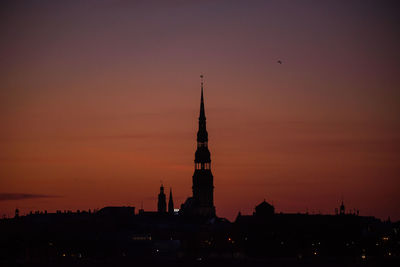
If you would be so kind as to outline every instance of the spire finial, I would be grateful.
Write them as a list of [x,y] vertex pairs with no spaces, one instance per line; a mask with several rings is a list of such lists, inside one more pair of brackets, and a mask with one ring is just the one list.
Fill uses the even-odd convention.
[[204,76],[203,74],[200,75],[201,81],[201,96],[200,113],[200,117],[201,119],[205,119],[204,102],[203,92]]
[[202,74],[200,75],[201,81],[201,103],[203,103],[204,102],[203,97],[203,91],[204,79],[204,75]]

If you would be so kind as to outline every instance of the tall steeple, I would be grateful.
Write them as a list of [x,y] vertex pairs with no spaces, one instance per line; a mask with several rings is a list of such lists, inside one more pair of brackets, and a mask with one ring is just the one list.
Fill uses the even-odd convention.
[[170,188],[170,192],[168,204],[168,212],[169,214],[173,214],[174,212],[174,207],[172,193],[172,188]]
[[193,184],[192,188],[193,192],[194,215],[198,215],[202,216],[211,217],[215,217],[215,208],[213,202],[213,192],[214,188],[213,183],[213,176],[211,170],[211,159],[208,147],[208,134],[206,128],[206,120],[204,104],[203,81],[203,75],[201,75],[201,95],[200,108],[199,123],[197,135],[197,149],[195,153],[195,169],[193,177]]
[[197,150],[195,154],[195,169],[209,169],[211,168],[211,164],[210,153],[208,149],[208,133],[206,127],[206,120],[204,104],[203,87],[203,75],[201,75],[201,99],[200,108],[199,123],[197,135]]
[[199,127],[197,135],[197,138],[198,146],[207,146],[208,138],[208,134],[206,128],[206,120],[204,104],[203,87],[203,75],[201,75],[201,99],[200,108],[199,123]]
[[200,76],[201,80],[201,96],[200,113],[199,120],[202,119],[206,120],[205,113],[204,103],[203,90],[203,78],[204,76],[202,75]]

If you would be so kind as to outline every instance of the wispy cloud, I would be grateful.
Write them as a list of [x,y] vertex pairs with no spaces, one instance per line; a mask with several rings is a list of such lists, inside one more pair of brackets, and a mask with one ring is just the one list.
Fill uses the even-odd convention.
[[0,193],[0,201],[19,200],[29,199],[42,198],[53,198],[62,197],[60,196],[54,195],[36,194],[15,193],[14,193]]

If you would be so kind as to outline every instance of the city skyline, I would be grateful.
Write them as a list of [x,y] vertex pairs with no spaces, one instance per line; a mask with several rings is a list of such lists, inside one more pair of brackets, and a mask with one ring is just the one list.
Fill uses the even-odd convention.
[[399,200],[399,92],[399,43],[396,12],[399,7],[393,2],[383,5],[373,1],[363,5],[354,0],[347,5],[330,2],[323,5],[313,1],[301,4],[255,2],[252,6],[238,0],[232,5],[208,2],[203,4],[175,1],[171,4],[151,3],[130,4],[123,2],[93,4],[88,3],[26,3],[28,8],[7,2],[2,4],[3,19],[0,29],[6,40],[2,44],[0,121],[4,127],[0,134],[0,214],[14,215],[15,207],[25,214],[32,210],[78,210],[116,205],[144,206],[144,210],[156,210],[158,191],[161,179],[166,189],[173,188],[175,205],[179,206],[190,196],[198,112],[199,74],[204,72],[208,130],[212,145],[215,207],[218,216],[233,220],[239,211],[251,215],[254,206],[264,199],[274,204],[277,212],[303,212],[332,214],[343,198],[347,207],[361,210],[360,214],[400,220]]

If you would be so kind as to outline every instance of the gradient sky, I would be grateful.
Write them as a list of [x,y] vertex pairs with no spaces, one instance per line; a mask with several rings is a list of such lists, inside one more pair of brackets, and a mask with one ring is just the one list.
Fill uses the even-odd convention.
[[333,213],[343,196],[346,207],[360,209],[360,214],[400,220],[400,25],[398,1],[118,1],[1,1],[0,9],[0,215],[12,216],[17,206],[23,215],[32,210],[80,209],[99,208],[109,205],[143,205],[145,210],[155,210],[160,181],[173,189],[175,205],[180,205],[190,194],[200,97],[200,73],[205,74],[205,103],[215,189],[215,205],[219,216],[234,219],[238,211],[247,214],[252,213],[254,206],[265,199],[274,204],[278,212]]

